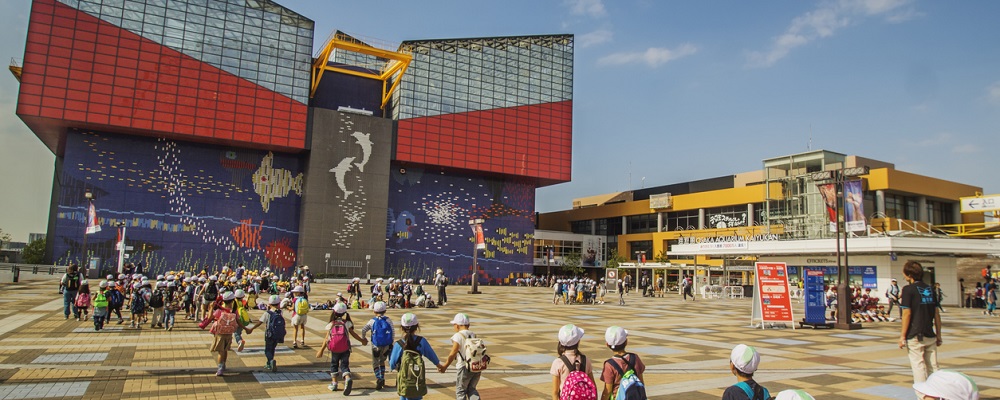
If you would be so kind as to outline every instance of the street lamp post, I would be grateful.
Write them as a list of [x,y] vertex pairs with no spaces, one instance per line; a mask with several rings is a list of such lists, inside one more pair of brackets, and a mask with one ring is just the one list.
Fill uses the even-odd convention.
[[89,228],[90,218],[90,209],[93,204],[94,194],[88,190],[85,193],[85,197],[87,201],[87,208],[84,213],[85,217],[85,222],[84,223],[85,227],[84,231],[85,231],[83,240],[82,249],[83,269],[86,275],[89,265],[89,255],[87,252],[87,238],[90,233],[86,230]]
[[370,280],[370,265],[371,255],[366,255],[365,260],[366,258],[366,279]]
[[[838,275],[837,296],[837,321],[833,327],[837,329],[853,330],[862,329],[862,324],[851,322],[851,301],[849,288],[848,259],[848,243],[849,231],[840,227],[846,222],[840,215],[841,210],[846,206],[843,190],[845,178],[856,177],[867,174],[870,170],[866,167],[858,167],[846,169],[841,166],[840,170],[819,172],[813,175],[813,180],[831,180],[834,185],[835,207],[834,219],[835,226]],[[843,245],[843,250],[841,250],[841,232],[844,232]],[[841,260],[843,254],[843,263]]]
[[485,248],[485,243],[483,242],[482,225],[485,221],[479,218],[469,220],[470,226],[473,232],[473,239],[474,245],[473,260],[472,287],[468,294],[480,294],[478,287],[478,252],[480,248]]

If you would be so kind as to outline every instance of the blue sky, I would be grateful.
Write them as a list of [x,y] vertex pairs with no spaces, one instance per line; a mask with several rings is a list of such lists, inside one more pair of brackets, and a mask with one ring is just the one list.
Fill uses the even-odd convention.
[[[821,148],[895,163],[898,169],[983,187],[987,194],[1000,193],[999,167],[987,156],[1000,146],[1000,31],[996,23],[1000,3],[987,1],[947,2],[884,0],[721,2],[562,0],[546,1],[422,1],[418,2],[282,0],[278,2],[316,21],[317,47],[334,29],[395,44],[403,40],[565,33],[576,34],[573,181],[537,190],[537,209],[543,212],[570,208],[572,198],[726,175],[760,168],[762,159],[808,150]],[[28,233],[45,231],[54,158],[14,114],[18,84],[10,77],[0,79],[0,184],[6,195],[0,197],[0,228],[25,241]],[[19,0],[0,3],[0,27],[4,32],[0,55],[22,57],[30,2]]]

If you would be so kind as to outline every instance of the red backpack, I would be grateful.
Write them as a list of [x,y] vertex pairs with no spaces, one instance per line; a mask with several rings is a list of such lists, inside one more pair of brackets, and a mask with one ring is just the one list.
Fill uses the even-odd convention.
[[348,334],[346,326],[342,320],[336,320],[332,322],[332,327],[330,331],[330,338],[328,344],[328,349],[333,353],[342,353],[348,351],[350,348],[349,340],[347,336]]
[[560,388],[560,400],[597,400],[597,389],[595,384],[586,371],[586,357],[580,353],[577,363],[570,363],[569,359],[563,354],[560,358],[570,372]]
[[219,315],[215,318],[215,322],[210,329],[211,334],[224,335],[232,335],[237,331],[238,325],[238,317],[236,313],[220,310],[216,310]]

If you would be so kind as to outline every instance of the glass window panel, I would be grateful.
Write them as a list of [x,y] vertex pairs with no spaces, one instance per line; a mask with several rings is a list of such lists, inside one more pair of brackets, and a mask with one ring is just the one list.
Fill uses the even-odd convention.
[[123,28],[129,31],[136,32],[142,32],[142,23],[137,21],[127,20],[127,19],[122,21],[122,28]]

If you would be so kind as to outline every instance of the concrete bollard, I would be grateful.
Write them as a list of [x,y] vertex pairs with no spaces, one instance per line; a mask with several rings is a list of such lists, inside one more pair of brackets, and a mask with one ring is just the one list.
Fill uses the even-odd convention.
[[20,268],[18,266],[14,266],[13,268],[12,266],[13,278],[13,283],[18,283],[19,281]]

